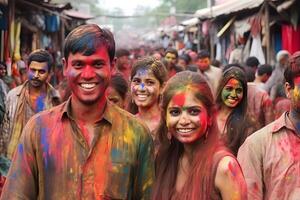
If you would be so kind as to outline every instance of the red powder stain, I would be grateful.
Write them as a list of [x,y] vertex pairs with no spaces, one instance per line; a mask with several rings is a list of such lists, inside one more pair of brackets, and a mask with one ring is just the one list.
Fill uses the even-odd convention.
[[228,168],[233,176],[234,177],[236,177],[237,173],[237,169],[235,164],[231,162],[228,163]]
[[185,101],[185,93],[181,93],[174,95],[172,99],[172,102],[175,103],[173,104],[178,106],[181,107],[184,105]]

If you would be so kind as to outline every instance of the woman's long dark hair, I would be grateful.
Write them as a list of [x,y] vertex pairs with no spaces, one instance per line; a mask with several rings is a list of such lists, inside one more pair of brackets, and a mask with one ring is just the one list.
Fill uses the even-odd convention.
[[175,191],[175,186],[178,170],[178,166],[179,160],[183,154],[184,150],[183,144],[179,142],[175,137],[168,138],[168,129],[166,125],[166,117],[167,107],[173,96],[179,92],[190,90],[196,91],[195,97],[204,104],[210,117],[212,117],[212,125],[207,130],[207,137],[200,138],[194,150],[193,159],[191,165],[191,170],[185,184],[178,198],[183,200],[198,199],[209,199],[211,192],[214,187],[214,177],[211,175],[213,163],[213,156],[220,144],[218,137],[218,130],[216,127],[214,118],[215,112],[213,97],[211,90],[204,77],[199,73],[188,71],[178,73],[169,80],[166,85],[163,92],[161,105],[162,109],[161,122],[159,127],[157,136],[160,144],[156,160],[156,182],[153,193],[153,199],[160,200],[170,199]]
[[241,83],[243,90],[243,97],[241,101],[233,110],[228,117],[226,121],[225,126],[226,133],[225,140],[227,147],[231,150],[234,155],[236,155],[239,148],[246,138],[247,136],[247,130],[249,125],[246,114],[247,108],[247,80],[246,76],[245,71],[239,64],[231,64],[224,67],[223,71],[223,75],[218,86],[216,102],[219,111],[221,106],[225,106],[221,96],[222,90],[229,80],[233,78],[237,80]]

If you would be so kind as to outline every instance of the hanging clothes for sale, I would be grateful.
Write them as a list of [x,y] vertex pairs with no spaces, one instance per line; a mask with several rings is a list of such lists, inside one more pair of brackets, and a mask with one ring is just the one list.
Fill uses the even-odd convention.
[[253,37],[250,53],[250,56],[254,56],[259,60],[260,64],[265,64],[265,58],[264,53],[262,48],[262,44],[260,35],[255,35],[257,36]]
[[300,50],[300,26],[299,26],[295,29],[294,30],[293,26],[287,25],[282,25],[282,49],[284,49],[288,51],[292,54],[295,52]]
[[7,30],[8,28],[8,7],[0,4],[0,30]]
[[56,15],[47,15],[45,16],[46,22],[46,31],[51,32],[57,32],[59,29],[60,24],[59,21],[59,17]]

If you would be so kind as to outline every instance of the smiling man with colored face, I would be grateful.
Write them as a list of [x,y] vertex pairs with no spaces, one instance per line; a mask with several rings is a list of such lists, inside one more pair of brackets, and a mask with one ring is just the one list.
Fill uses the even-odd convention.
[[53,61],[52,56],[45,50],[39,49],[34,51],[29,55],[28,62],[28,81],[10,91],[7,95],[6,108],[6,112],[3,123],[1,138],[1,153],[5,155],[10,159],[11,159],[17,147],[21,133],[27,121],[35,114],[39,112],[50,108],[54,106],[59,104],[59,98],[58,93],[47,81],[48,76],[50,72]]
[[287,97],[292,101],[290,111],[283,113],[280,118],[249,136],[241,147],[238,153],[238,158],[244,173],[248,189],[248,199],[271,199],[294,200],[299,199],[300,195],[300,189],[299,178],[300,174],[299,170],[300,162],[300,94],[299,90],[300,86],[300,52],[298,51],[292,56],[290,64],[284,72],[285,81],[285,88]]
[[115,64],[115,43],[112,33],[94,24],[90,24],[77,27],[66,37],[65,41],[63,62],[65,75],[72,93],[70,99],[59,106],[35,116],[27,125],[12,164],[1,199],[100,199],[149,199],[154,175],[153,144],[149,131],[143,124],[128,113],[108,101],[105,94],[111,78],[111,71]]

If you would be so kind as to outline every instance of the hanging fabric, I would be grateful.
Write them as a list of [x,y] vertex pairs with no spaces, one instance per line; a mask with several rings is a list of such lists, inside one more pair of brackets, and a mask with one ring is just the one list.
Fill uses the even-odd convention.
[[253,38],[250,52],[250,56],[254,56],[259,60],[260,64],[265,64],[265,58],[264,53],[262,47],[261,37],[260,35],[256,35],[255,38],[253,35]]

